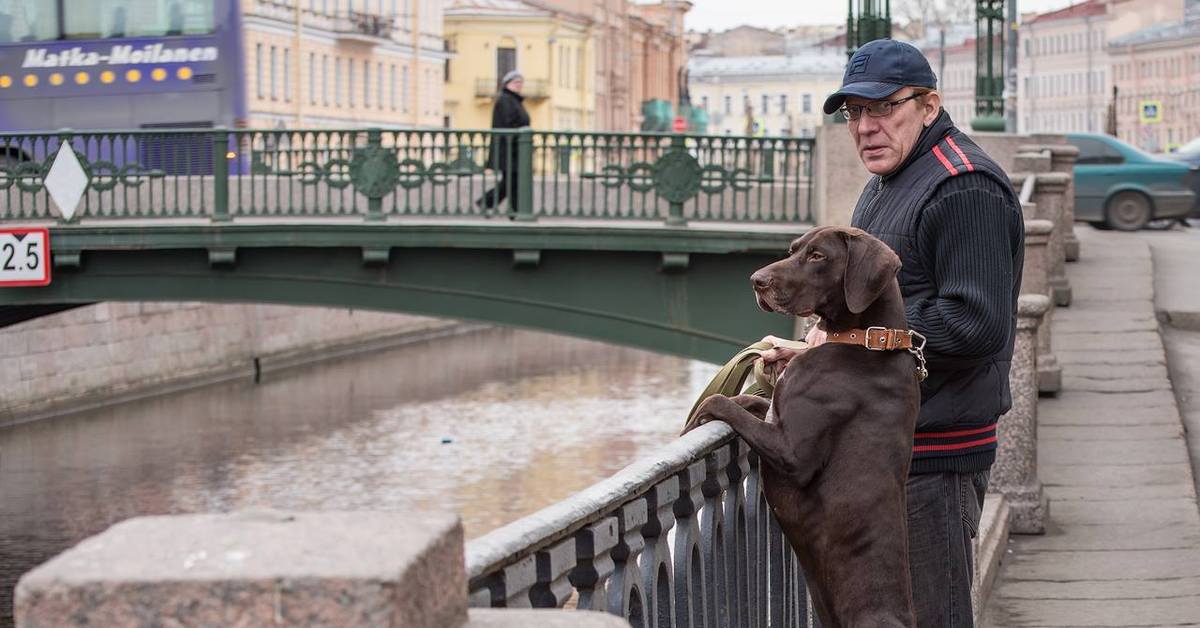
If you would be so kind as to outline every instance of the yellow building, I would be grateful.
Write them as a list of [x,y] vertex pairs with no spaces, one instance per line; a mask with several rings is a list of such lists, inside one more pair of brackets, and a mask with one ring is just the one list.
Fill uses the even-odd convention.
[[525,76],[524,103],[530,115],[532,128],[542,130],[592,130],[595,124],[594,45],[588,20],[581,16],[536,6],[517,0],[447,0],[444,10],[444,30],[448,48],[454,53],[446,71],[445,110],[448,126],[461,129],[486,129],[490,127],[492,105],[499,88],[498,79],[510,70],[517,69]]

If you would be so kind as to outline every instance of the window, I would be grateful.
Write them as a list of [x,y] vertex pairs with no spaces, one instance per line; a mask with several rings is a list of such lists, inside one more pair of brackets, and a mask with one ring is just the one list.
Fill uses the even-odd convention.
[[390,102],[390,107],[392,111],[396,110],[397,106],[396,100],[397,92],[396,67],[393,63],[389,69],[389,80]]
[[516,68],[516,48],[497,47],[497,72],[496,77],[497,81],[501,80],[504,75]]
[[265,88],[264,90],[265,81],[263,63],[263,44],[260,43],[255,46],[255,59],[256,95],[259,100],[264,99],[265,95]]
[[1098,139],[1080,137],[1071,139],[1071,143],[1075,145],[1080,151],[1077,161],[1078,165],[1090,165],[1119,164],[1124,162],[1123,156],[1114,148],[1108,144]]
[[336,57],[335,61],[334,80],[335,78],[334,97],[334,104],[339,107],[342,105],[343,91],[343,82],[344,78],[343,65],[341,57]]
[[769,112],[769,96],[766,94],[761,94],[761,113],[766,114]]
[[352,108],[355,106],[355,69],[356,65],[352,59],[347,59],[347,105]]
[[317,102],[317,93],[316,88],[317,84],[316,77],[316,62],[315,53],[310,52],[308,60],[309,103],[315,105]]
[[583,76],[586,71],[584,52],[584,48],[578,48],[576,56],[577,66],[576,85],[576,89],[583,90]]
[[727,95],[724,98],[724,114],[731,114],[732,110],[732,100],[731,96]]
[[291,82],[290,59],[290,48],[284,48],[283,53],[283,95],[285,102],[291,102]]
[[329,68],[329,59],[328,55],[322,55],[321,82],[322,104],[326,106],[330,105],[328,73]]
[[362,77],[363,87],[363,99],[362,103],[365,108],[370,108],[370,87],[371,83],[370,62],[367,60],[363,60],[363,73]]
[[157,37],[205,34],[214,32],[214,0],[0,0],[0,13],[10,17],[11,23],[9,27],[0,31],[0,43],[62,39],[90,39],[153,36]]
[[807,93],[802,95],[802,113],[812,113],[812,94]]
[[402,111],[406,113],[409,111],[409,65],[403,66],[402,79],[402,87],[401,91],[402,101]]
[[786,114],[788,111],[787,104],[788,106],[787,98],[787,94],[779,94],[779,112]]
[[703,96],[702,95],[701,101],[702,103],[701,108],[706,111],[708,111],[709,103],[709,99],[707,95]]
[[377,69],[376,107],[381,110],[384,108],[384,78],[383,63],[377,63]]

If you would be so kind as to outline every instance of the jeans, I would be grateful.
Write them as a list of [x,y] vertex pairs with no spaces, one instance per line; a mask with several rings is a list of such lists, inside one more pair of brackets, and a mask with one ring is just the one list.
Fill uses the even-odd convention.
[[971,589],[973,575],[972,540],[977,534],[985,494],[989,479],[989,470],[975,473],[940,473],[913,475],[907,481],[909,557],[914,605],[918,628],[973,628]]

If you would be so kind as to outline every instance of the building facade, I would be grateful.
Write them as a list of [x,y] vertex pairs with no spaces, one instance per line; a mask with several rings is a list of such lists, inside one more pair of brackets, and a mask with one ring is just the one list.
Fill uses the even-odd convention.
[[1117,138],[1151,152],[1170,151],[1200,136],[1200,18],[1167,23],[1110,40],[1108,54],[1112,62],[1116,96],[1115,129]]
[[248,126],[278,128],[378,126],[383,127],[439,127],[443,125],[443,77],[447,58],[442,31],[443,0],[242,0]]
[[721,57],[695,56],[689,61],[690,90],[692,105],[706,110],[709,118],[709,133],[731,135],[786,135],[811,137],[825,120],[821,107],[825,97],[840,87],[846,60],[844,53],[833,50],[814,49],[800,54],[744,57]]
[[938,35],[914,43],[923,53],[937,77],[937,86],[942,98],[942,106],[960,128],[968,129],[975,112],[976,49],[973,24],[967,25],[955,25],[947,29],[945,39]]
[[[1132,60],[1117,61],[1112,58],[1143,34],[1162,26],[1183,23],[1185,0],[1086,0],[1055,11],[1022,16],[1019,32],[1018,91],[1018,129],[1020,133],[1053,132],[1108,132],[1112,125],[1110,114],[1114,105],[1113,87],[1118,89],[1117,116],[1130,115],[1129,104],[1153,99],[1164,94],[1148,75],[1138,72],[1156,72],[1154,61],[1139,70],[1129,67],[1124,79],[1117,79],[1117,65],[1132,64]],[[1118,127],[1118,135],[1125,138],[1133,137],[1126,121],[1124,135]],[[1155,75],[1160,82],[1167,77],[1164,70]],[[1121,115],[1123,106],[1129,111]]]
[[585,16],[542,7],[518,0],[449,0],[445,8],[445,32],[447,44],[456,56],[449,63],[445,76],[445,99],[446,115],[450,128],[485,129],[490,128],[492,107],[499,89],[499,79],[510,70],[521,70],[525,80],[525,107],[529,111],[533,128],[548,130],[592,130],[596,124],[594,74],[591,69],[595,62],[594,40],[589,21]]

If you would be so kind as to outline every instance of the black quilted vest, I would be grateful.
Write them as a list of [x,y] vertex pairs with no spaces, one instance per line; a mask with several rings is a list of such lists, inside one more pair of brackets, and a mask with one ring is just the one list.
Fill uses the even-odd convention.
[[[944,109],[934,123],[923,131],[912,153],[898,171],[888,176],[875,176],[869,181],[853,213],[852,224],[881,239],[896,251],[903,264],[898,276],[905,304],[936,295],[931,256],[918,249],[917,232],[923,209],[937,200],[939,186],[950,178],[972,173],[993,178],[1007,194],[1019,218],[1020,204],[1007,175],[977,144],[956,128]],[[1012,359],[1016,320],[1016,302],[1023,251],[1018,246],[1015,263],[1016,283],[1012,295],[1012,319],[1006,348],[984,359],[959,364],[950,356],[930,356],[928,377],[921,385],[922,401],[914,442],[912,473],[981,471],[990,467],[996,452],[996,420],[1012,406],[1008,377]]]

